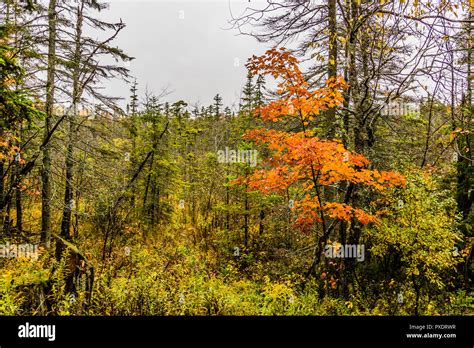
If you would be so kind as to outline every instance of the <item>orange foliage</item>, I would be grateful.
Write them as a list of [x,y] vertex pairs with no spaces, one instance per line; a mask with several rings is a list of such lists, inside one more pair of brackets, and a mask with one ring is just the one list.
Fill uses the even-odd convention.
[[271,102],[256,109],[255,112],[260,115],[264,120],[269,121],[278,122],[281,117],[295,117],[299,119],[306,125],[316,117],[320,112],[334,107],[342,102],[343,97],[339,90],[347,86],[342,78],[333,78],[328,80],[325,87],[310,91],[301,71],[298,66],[298,60],[283,48],[279,49],[275,48],[267,51],[265,55],[261,57],[252,57],[247,65],[251,74],[270,75],[277,79],[284,80],[278,84],[277,92],[281,97],[277,100]]
[[295,224],[305,231],[326,216],[333,219],[348,220],[355,218],[363,224],[377,221],[376,216],[346,204],[335,202],[323,202],[318,190],[323,186],[336,185],[343,182],[366,185],[380,191],[386,188],[405,184],[405,178],[397,173],[367,169],[369,162],[363,155],[348,151],[338,140],[322,140],[306,127],[320,112],[341,104],[343,100],[341,90],[347,86],[342,78],[328,80],[324,87],[311,91],[298,66],[298,60],[283,48],[269,50],[261,57],[252,57],[247,65],[252,74],[270,75],[282,81],[277,85],[280,98],[256,109],[254,113],[266,121],[279,122],[288,117],[299,119],[303,132],[290,132],[260,128],[247,131],[244,137],[266,146],[272,153],[270,158],[266,159],[262,167],[249,176],[235,180],[234,184],[246,183],[249,191],[257,190],[264,193],[273,192],[283,192],[293,186],[303,192],[303,198],[294,202],[298,217]]
[[19,147],[13,144],[18,141],[18,138],[9,132],[5,132],[0,134],[0,160],[5,159],[7,159],[13,161],[14,156],[20,151]]

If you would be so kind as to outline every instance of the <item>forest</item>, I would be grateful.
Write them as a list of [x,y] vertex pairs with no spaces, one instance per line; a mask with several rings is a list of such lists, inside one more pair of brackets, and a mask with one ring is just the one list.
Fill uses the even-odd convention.
[[[139,93],[141,83],[127,66],[140,52],[127,52],[115,43],[128,25],[120,19],[104,21],[109,5],[98,0],[0,0],[0,315],[172,316],[335,315],[339,316],[394,315],[474,315],[473,272],[473,74],[473,2],[465,0],[285,0],[249,1],[245,12],[227,19],[235,33],[250,36],[269,49],[248,57],[238,106],[226,105],[218,92],[208,106],[165,93]],[[101,86],[111,80],[127,81],[129,95],[108,95]],[[151,35],[146,41],[160,48]]]

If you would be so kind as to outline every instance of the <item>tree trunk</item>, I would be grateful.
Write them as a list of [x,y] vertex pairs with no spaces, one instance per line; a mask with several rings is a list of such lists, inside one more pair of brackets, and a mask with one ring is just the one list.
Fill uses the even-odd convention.
[[[328,0],[328,27],[329,31],[328,68],[328,78],[337,78],[337,52],[338,48],[337,43],[337,28],[336,5],[336,0]],[[325,112],[325,123],[326,128],[325,131],[329,139],[335,138],[336,128],[336,119],[335,121],[336,114],[335,109],[331,108]]]
[[[74,68],[72,78],[73,89],[72,92],[72,112],[69,112],[68,116],[69,126],[69,132],[65,165],[66,172],[64,197],[63,204],[64,204],[63,211],[60,236],[66,240],[71,240],[70,232],[72,211],[75,207],[73,187],[73,181],[74,147],[77,129],[75,123],[75,119],[77,116],[77,106],[81,97],[81,93],[79,84],[79,80],[81,57],[81,50],[82,28],[84,3],[82,2],[77,8],[76,31],[75,35]],[[57,243],[56,255],[59,260],[63,249],[62,243]]]
[[[16,212],[16,229],[19,234],[23,231],[23,221],[22,216],[23,218],[22,211],[21,189],[18,185],[15,190],[16,190],[15,194]],[[18,163],[17,166],[17,174],[15,175],[19,175],[20,169],[20,167]]]
[[[57,0],[50,0],[48,12],[49,35],[48,44],[48,64],[47,71],[46,94],[46,101],[45,106],[46,112],[44,132],[44,140],[46,141],[50,133],[54,107],[54,88],[56,56],[56,18],[57,20],[56,6]],[[50,248],[51,236],[51,211],[50,207],[51,193],[51,157],[50,144],[48,141],[43,148],[43,159],[41,176],[42,180],[42,212],[41,235],[41,242],[47,250]]]

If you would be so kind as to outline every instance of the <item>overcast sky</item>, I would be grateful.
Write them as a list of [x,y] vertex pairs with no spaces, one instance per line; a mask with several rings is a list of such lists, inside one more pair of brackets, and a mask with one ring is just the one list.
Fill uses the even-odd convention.
[[[245,82],[246,75],[245,62],[250,55],[263,53],[267,47],[249,36],[239,35],[238,29],[230,29],[231,12],[237,17],[248,5],[259,6],[259,1],[254,0],[250,3],[246,0],[218,0],[212,1],[194,0],[188,1],[141,0],[109,0],[110,8],[101,15],[109,21],[116,21],[121,18],[126,26],[114,43],[136,59],[128,66],[139,83],[140,98],[144,95],[145,88],[157,94],[166,86],[172,93],[165,99],[172,101],[183,99],[191,105],[198,102],[202,105],[209,105],[218,92],[223,98],[224,105],[238,105],[241,88]],[[128,97],[130,87],[118,80],[104,83],[108,95]]]

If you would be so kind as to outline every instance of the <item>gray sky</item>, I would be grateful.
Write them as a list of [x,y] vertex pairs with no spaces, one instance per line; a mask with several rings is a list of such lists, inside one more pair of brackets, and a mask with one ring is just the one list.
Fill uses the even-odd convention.
[[[127,26],[114,42],[128,54],[136,58],[129,67],[139,84],[140,98],[144,95],[145,88],[157,94],[166,86],[172,92],[166,99],[172,101],[183,99],[191,105],[198,101],[201,105],[209,105],[217,92],[223,97],[224,105],[238,105],[240,92],[246,77],[245,61],[253,54],[261,54],[268,48],[249,36],[238,35],[238,29],[224,30],[231,27],[227,22],[231,17],[230,10],[236,16],[242,13],[247,6],[258,7],[258,1],[254,0],[250,3],[246,0],[186,1],[140,0],[109,0],[110,8],[101,15],[109,21],[117,21],[120,17]],[[104,82],[107,93],[114,96],[128,97],[130,87],[119,81]]]

